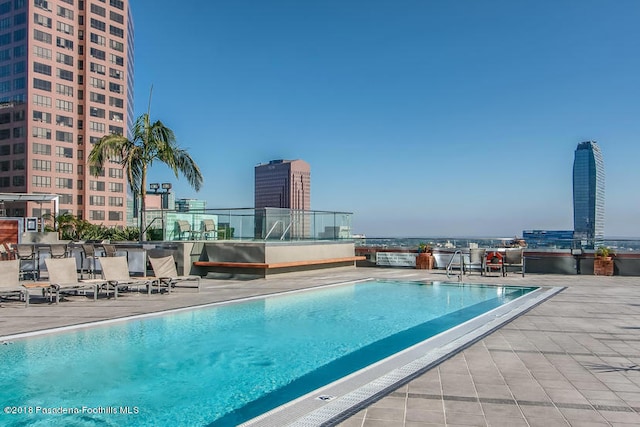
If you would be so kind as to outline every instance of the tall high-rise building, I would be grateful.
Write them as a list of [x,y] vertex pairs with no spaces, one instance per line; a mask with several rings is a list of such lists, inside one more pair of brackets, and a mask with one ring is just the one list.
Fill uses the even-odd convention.
[[267,207],[282,208],[287,208],[297,210],[310,210],[310,167],[308,163],[302,160],[273,160],[268,163],[255,166],[255,192],[254,194],[255,208],[263,208]]
[[[255,191],[254,195],[256,228],[255,233],[256,238],[278,237],[283,238],[308,238],[310,234],[310,220],[306,211],[310,210],[310,167],[308,163],[302,160],[273,160],[268,163],[255,166]],[[270,208],[282,208],[292,210],[285,215]]]
[[580,142],[575,151],[573,167],[573,196],[574,218],[574,238],[586,240],[595,245],[604,239],[604,225],[605,219],[604,214],[605,178],[603,158],[599,147],[595,141]]
[[[60,195],[59,213],[68,212],[92,222],[113,226],[126,225],[127,183],[124,171],[115,158],[95,177],[87,162],[92,145],[106,134],[128,134],[133,118],[133,23],[128,0],[0,0],[0,193],[47,193]],[[52,209],[32,202],[13,202],[4,206],[9,216],[40,216]]]

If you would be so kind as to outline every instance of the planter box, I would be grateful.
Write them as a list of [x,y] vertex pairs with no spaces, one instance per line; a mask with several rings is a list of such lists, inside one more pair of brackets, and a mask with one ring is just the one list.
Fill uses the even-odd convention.
[[614,270],[614,265],[613,261],[611,257],[603,258],[596,257],[594,260],[594,275],[609,276],[613,276]]
[[434,258],[432,257],[430,253],[421,253],[417,255],[416,260],[416,269],[433,269],[434,262]]

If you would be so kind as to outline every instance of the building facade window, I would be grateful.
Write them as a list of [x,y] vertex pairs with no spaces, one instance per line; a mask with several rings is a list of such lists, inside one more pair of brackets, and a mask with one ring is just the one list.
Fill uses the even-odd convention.
[[49,76],[51,76],[51,66],[37,62],[34,62],[34,67],[33,69],[35,73],[43,74]]
[[105,191],[105,182],[103,181],[95,181],[91,180],[89,183],[89,186],[90,190],[95,191]]
[[92,32],[90,34],[90,41],[101,46],[105,46],[106,44],[106,37],[103,36]]
[[35,94],[33,100],[34,98],[34,105],[38,106],[51,107],[51,98],[46,96],[40,95]]
[[56,86],[56,92],[59,94],[69,96],[73,96],[73,87],[65,84],[57,83]]
[[74,78],[73,77],[73,72],[71,71],[58,68],[57,71],[57,76],[62,79],[65,80],[73,82]]
[[51,113],[43,112],[34,110],[32,114],[33,116],[33,120],[37,122],[47,123],[51,123]]
[[73,142],[73,135],[71,132],[57,131],[56,132],[56,141],[65,142],[69,142],[69,143]]
[[68,127],[73,127],[73,118],[71,117],[60,115],[56,115],[56,124],[61,126]]
[[72,163],[62,162],[56,162],[56,172],[59,173],[72,174],[73,172],[73,165]]
[[48,44],[52,44],[52,35],[43,31],[36,29],[34,29],[34,39],[37,41]]
[[73,187],[73,179],[65,178],[61,178],[57,177],[56,180],[56,188],[61,188],[72,189]]
[[51,155],[51,145],[47,144],[37,143],[33,143],[33,154],[50,155]]
[[51,82],[49,81],[44,80],[36,78],[34,78],[33,81],[33,87],[34,89],[38,89],[46,91],[51,92]]
[[105,219],[105,215],[104,211],[102,211],[90,210],[89,213],[90,219],[94,221],[100,221]]
[[57,10],[57,14],[58,16],[72,20],[74,19],[74,13],[72,10],[65,8],[61,6],[58,6]]
[[59,63],[65,64],[66,65],[73,66],[74,62],[73,57],[60,52],[58,52],[56,56],[57,56],[56,61]]
[[35,45],[33,49],[34,55],[41,58],[50,60],[52,57],[52,53],[51,49],[40,46]]
[[97,132],[103,134],[105,133],[105,124],[103,123],[98,122],[90,121],[90,130],[94,132]]
[[58,146],[57,148],[56,146],[56,156],[59,157],[69,158],[73,158],[73,148],[67,147],[62,147]]
[[32,185],[35,187],[51,187],[51,177],[47,176],[41,176],[33,175],[32,178]]
[[51,140],[51,130],[47,128],[37,127],[34,126],[32,129],[32,136],[36,138]]
[[32,166],[34,170],[43,171],[51,171],[51,161],[47,160],[35,159],[33,159],[32,164]]
[[89,204],[93,206],[105,206],[105,196],[99,196],[93,195],[89,197]]

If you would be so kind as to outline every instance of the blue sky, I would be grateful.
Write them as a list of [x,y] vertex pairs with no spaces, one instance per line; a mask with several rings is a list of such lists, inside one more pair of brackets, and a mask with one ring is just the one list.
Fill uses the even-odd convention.
[[132,1],[135,30],[135,115],[146,112],[151,84],[153,88],[151,115],[173,129],[181,146],[189,150],[204,173],[205,187],[194,193],[183,178],[175,180],[162,165],[153,165],[149,179],[173,182],[177,197],[205,199],[209,208],[253,207],[253,167],[273,159],[303,159],[312,165],[312,209],[354,211],[353,232],[376,236],[519,236],[523,229],[572,229],[572,164],[575,146],[583,140],[597,140],[604,155],[606,175],[606,236],[640,237],[640,143],[640,3],[636,0],[499,1],[287,0],[192,0],[179,4],[166,0]]

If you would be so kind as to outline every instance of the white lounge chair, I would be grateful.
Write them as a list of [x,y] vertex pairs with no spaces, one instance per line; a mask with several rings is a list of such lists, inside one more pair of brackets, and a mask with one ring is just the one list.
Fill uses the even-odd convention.
[[45,258],[45,264],[49,275],[50,292],[55,293],[56,303],[59,303],[60,293],[66,291],[77,291],[89,289],[93,291],[94,300],[96,300],[100,285],[106,282],[98,279],[82,280],[77,279],[76,259],[72,257],[68,258]]
[[108,294],[112,289],[117,300],[119,289],[125,289],[129,287],[135,287],[146,286],[148,295],[150,294],[153,283],[157,279],[154,277],[131,277],[129,273],[128,263],[126,257],[100,257],[99,260],[101,267],[103,278],[106,283],[102,286]]
[[19,280],[20,274],[20,260],[16,259],[14,260],[4,260],[0,261],[0,297],[13,297],[17,296],[21,300],[25,301],[25,307],[28,307],[29,303],[29,293],[27,289],[21,285]]
[[196,287],[199,293],[200,287],[200,276],[194,275],[180,276],[178,275],[173,256],[170,255],[165,257],[155,258],[149,257],[149,260],[152,266],[154,272],[154,276],[158,279],[156,282],[158,286],[158,291],[163,286],[167,288],[169,293],[171,292],[171,288],[177,286],[177,283],[186,282],[195,282],[195,286],[185,286],[188,287]]

